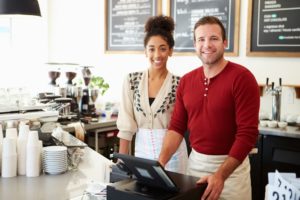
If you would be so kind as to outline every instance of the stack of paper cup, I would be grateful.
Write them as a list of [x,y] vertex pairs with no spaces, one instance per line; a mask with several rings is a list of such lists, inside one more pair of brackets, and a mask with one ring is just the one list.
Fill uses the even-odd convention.
[[6,121],[6,129],[11,128],[15,128],[17,123],[17,121],[13,120],[8,120],[10,121]]
[[2,177],[15,177],[17,173],[17,159],[16,144],[15,139],[9,138],[4,138],[3,140],[2,159]]
[[2,160],[2,153],[3,139],[3,132],[2,125],[0,122],[0,172],[1,174]]
[[6,135],[5,133],[6,137],[5,135],[6,138],[11,138],[17,140],[18,134],[17,129],[15,128],[7,128],[6,131]]
[[18,164],[18,175],[26,175],[26,154],[27,142],[29,131],[29,126],[24,124],[21,124],[19,127],[19,135],[17,141],[17,146]]
[[41,157],[40,144],[38,138],[38,132],[36,131],[30,131],[28,137],[26,149],[26,176],[29,177],[36,177],[40,175],[40,167]]

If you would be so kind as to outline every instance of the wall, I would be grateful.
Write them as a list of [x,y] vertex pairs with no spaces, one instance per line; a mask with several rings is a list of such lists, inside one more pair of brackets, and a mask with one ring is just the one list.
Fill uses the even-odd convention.
[[[41,6],[43,18],[34,26],[27,23],[14,32],[19,36],[12,37],[20,42],[17,46],[13,47],[8,43],[6,48],[0,48],[1,52],[1,56],[0,63],[2,71],[0,77],[0,81],[1,87],[20,86],[27,86],[31,87],[35,90],[42,90],[49,82],[45,63],[50,62],[61,62],[76,63],[83,65],[93,66],[92,71],[93,73],[104,77],[106,81],[110,84],[110,88],[103,100],[120,101],[121,88],[123,80],[126,74],[133,71],[142,70],[148,68],[148,63],[143,54],[108,54],[104,52],[104,0],[39,0]],[[246,57],[246,42],[248,1],[241,0],[239,55],[238,57],[226,57],[230,60],[244,65],[252,71],[259,83],[264,83],[267,76],[278,84],[278,78],[281,77],[284,84],[296,84],[300,85],[300,58],[252,57]],[[169,70],[176,74],[181,75],[201,65],[200,60],[195,56],[174,56],[169,59],[168,66]],[[289,88],[283,88],[282,109],[283,114],[290,113],[300,114],[300,100],[295,98],[295,93],[293,89]],[[261,110],[270,113],[271,109],[271,96],[266,94],[261,99]],[[65,83],[66,79],[62,74],[58,81],[61,84]],[[167,1],[163,0],[163,10],[166,14]],[[48,50],[44,49],[48,46]]]
[[[102,76],[109,82],[110,88],[104,98],[114,101],[119,101],[121,92],[121,87],[124,76],[128,73],[133,71],[146,69],[148,64],[144,54],[105,54],[104,49],[104,1],[94,0],[50,0],[49,5],[49,61],[58,62],[76,62],[82,65],[90,65],[95,67],[91,70],[96,74]],[[250,57],[246,57],[246,41],[247,23],[248,1],[241,0],[239,55],[238,57],[226,57],[230,60],[244,65],[252,71],[259,83],[265,83],[266,76],[277,84],[280,76],[285,84],[296,84],[300,85],[300,80],[299,76],[300,70],[300,58]],[[195,56],[174,56],[169,59],[168,66],[169,70],[176,74],[181,75],[201,65],[200,60]],[[293,89],[284,87],[282,103],[283,116],[286,113],[300,113],[300,106],[299,99],[295,99],[295,93]],[[272,100],[270,95],[265,94],[261,99],[262,111],[270,113]],[[163,0],[163,12],[166,13],[167,5],[167,1]]]
[[39,0],[42,17],[32,16],[0,16],[0,65],[1,69],[0,76],[0,88],[17,87],[22,87],[37,88],[38,84],[46,79],[39,75],[42,74],[42,63],[44,63],[47,58],[48,47],[47,34],[48,29],[47,18],[47,0]]

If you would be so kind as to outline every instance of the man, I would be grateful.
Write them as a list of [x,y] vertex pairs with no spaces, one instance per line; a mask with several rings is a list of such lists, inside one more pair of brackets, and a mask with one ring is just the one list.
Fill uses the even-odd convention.
[[165,137],[159,160],[162,165],[165,165],[182,140],[186,129],[190,132],[189,138],[192,149],[189,159],[187,174],[200,177],[198,183],[209,183],[201,199],[211,200],[220,199],[228,199],[232,200],[239,199],[251,199],[251,192],[250,169],[248,154],[255,144],[258,134],[258,118],[260,99],[259,94],[258,85],[254,77],[249,70],[242,66],[224,59],[224,53],[227,43],[225,30],[221,22],[215,17],[207,16],[200,19],[194,26],[194,45],[197,55],[202,62],[203,66],[196,69],[183,76],[177,89],[175,106],[167,134]]

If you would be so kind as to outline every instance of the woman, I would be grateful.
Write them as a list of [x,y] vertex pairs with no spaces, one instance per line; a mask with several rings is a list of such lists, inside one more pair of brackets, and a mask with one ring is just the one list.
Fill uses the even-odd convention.
[[[135,149],[134,156],[139,157],[157,160],[160,152],[164,136],[166,132],[174,106],[176,89],[179,81],[179,77],[171,74],[167,68],[167,63],[168,57],[172,55],[174,44],[173,32],[175,24],[172,18],[165,16],[156,16],[148,19],[145,25],[145,36],[144,40],[145,54],[149,61],[150,65],[148,69],[144,71],[131,73],[127,76],[123,85],[123,96],[120,108],[117,122],[117,126],[119,130],[118,136],[120,139],[120,144],[119,153],[128,154],[131,141],[135,133],[136,134],[135,143]],[[184,140],[179,149],[166,166],[167,170],[185,174],[187,158],[187,148]]]

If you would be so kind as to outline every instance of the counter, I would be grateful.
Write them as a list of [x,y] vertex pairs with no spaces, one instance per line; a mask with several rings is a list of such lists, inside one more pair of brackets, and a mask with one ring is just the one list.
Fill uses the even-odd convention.
[[[110,131],[114,131],[117,130],[116,122],[117,118],[115,117],[109,119],[105,118],[99,118],[98,121],[94,122],[89,122],[91,123],[84,124],[84,130],[93,134],[95,139],[94,142],[95,143],[94,145],[95,151],[99,152],[99,136],[101,133],[105,133]],[[75,132],[75,131],[74,127],[66,126],[62,126],[62,127],[65,131],[72,132],[70,133]]]
[[[24,200],[47,199],[51,200],[70,199],[80,199],[80,198],[87,186],[91,181],[104,182],[108,183],[109,178],[108,175],[108,165],[111,165],[110,161],[95,151],[88,147],[86,147],[84,156],[79,166],[77,171],[68,171],[67,173],[60,175],[43,175],[33,178],[29,178],[25,176],[19,176],[12,178],[0,178],[0,199],[20,199]],[[289,126],[284,129],[274,128],[259,127],[260,135],[267,136],[278,136],[292,138],[300,138],[300,131],[298,127]],[[97,122],[93,122],[85,125],[85,129],[88,130],[101,129],[106,128],[112,130],[116,129],[116,119],[107,120],[105,119],[101,119]],[[73,127],[65,127],[68,131],[72,132]]]
[[109,183],[109,165],[112,163],[107,159],[93,150],[85,146],[85,154],[76,171],[72,171],[72,170],[60,175],[46,175],[44,174],[38,177],[29,178],[25,176],[19,176],[11,178],[0,178],[0,199],[7,200],[42,200],[59,200],[74,199],[81,196],[86,188],[88,183],[92,181]]
[[296,126],[288,126],[285,128],[275,128],[259,127],[259,134],[264,135],[269,135],[278,136],[294,138],[300,138],[300,128]]
[[295,126],[288,126],[285,128],[273,128],[263,127],[259,127],[259,133],[262,135],[268,135],[277,136],[293,138],[300,138],[300,128]]
[[[296,138],[300,138],[300,128],[296,126],[288,126],[285,128],[275,128],[261,127],[260,125],[259,129],[259,133],[262,135],[269,135],[287,137]],[[89,124],[85,124],[84,127],[86,131],[97,130],[101,130],[102,132],[109,131],[117,130],[116,122],[116,118],[107,119],[105,118],[98,118],[100,119],[96,122],[90,122]],[[74,132],[74,127],[71,127],[63,126],[64,130],[68,131],[69,132]]]
[[[103,131],[108,131],[115,130],[117,129],[116,124],[116,119],[118,118],[112,118],[108,119],[104,118],[99,118],[98,121],[94,122],[89,122],[91,123],[84,124],[84,129],[87,131],[93,130],[100,129]],[[64,126],[62,126],[64,130],[69,132],[73,132],[75,131],[74,127]]]

